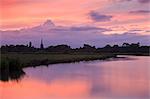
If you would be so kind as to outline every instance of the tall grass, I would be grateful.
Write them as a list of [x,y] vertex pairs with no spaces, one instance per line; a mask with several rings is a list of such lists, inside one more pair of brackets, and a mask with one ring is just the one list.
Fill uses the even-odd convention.
[[17,58],[11,58],[5,57],[7,58],[1,58],[1,62],[0,67],[2,69],[9,68],[11,70],[16,70],[21,68],[21,63],[19,59]]
[[5,81],[7,81],[11,79],[12,80],[17,80],[21,78],[25,73],[23,72],[21,63],[19,59],[4,57],[6,58],[1,58],[0,63],[1,61],[0,68],[0,80]]
[[63,63],[74,62],[83,61],[98,60],[98,59],[100,60],[108,58],[114,57],[117,55],[109,54],[47,54],[49,53],[42,54],[38,54],[32,53],[28,54],[16,53],[11,53],[7,54],[2,54],[1,59],[1,64],[0,68],[2,69],[9,68],[13,70],[16,70],[20,68],[32,66],[46,65],[50,64]]
[[98,60],[98,59],[100,60],[109,58],[116,57],[116,55],[108,54],[51,54],[47,53],[43,54],[38,54],[32,53],[28,54],[22,53],[9,53],[5,54],[1,54],[0,65],[0,80],[4,81],[8,81],[10,79],[18,79],[25,74],[22,69],[22,68],[27,67],[43,65],[54,64],[59,63],[63,63],[76,62],[83,61]]

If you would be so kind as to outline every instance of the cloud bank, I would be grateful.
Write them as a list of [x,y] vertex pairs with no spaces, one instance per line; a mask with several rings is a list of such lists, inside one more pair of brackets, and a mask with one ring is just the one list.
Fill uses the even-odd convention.
[[90,17],[93,21],[97,22],[101,22],[110,21],[112,17],[113,16],[101,14],[97,12],[93,11],[92,10],[89,14]]
[[[150,0],[118,0],[121,1],[138,1],[140,3],[144,3],[142,4],[146,3],[149,3],[150,1]],[[117,0],[115,0],[115,1],[116,1]]]
[[91,44],[96,46],[99,47],[105,46],[107,44],[121,44],[124,42],[130,42],[128,43],[135,42],[140,42],[145,45],[150,45],[150,39],[149,41],[150,35],[140,35],[135,32],[141,31],[139,30],[129,31],[125,33],[121,34],[111,34],[107,35],[103,33],[106,32],[113,31],[110,29],[97,27],[84,25],[85,26],[72,26],[68,27],[62,26],[56,26],[52,21],[48,20],[43,24],[35,27],[30,28],[17,30],[13,31],[0,31],[1,35],[1,45],[4,44],[26,44],[30,41],[32,41],[34,46],[39,47],[40,41],[42,39],[44,40],[44,44],[45,46],[61,44],[67,44],[72,46],[73,47],[77,47],[81,46],[85,43]]
[[150,14],[150,10],[138,10],[134,11],[130,11],[129,13],[134,14]]

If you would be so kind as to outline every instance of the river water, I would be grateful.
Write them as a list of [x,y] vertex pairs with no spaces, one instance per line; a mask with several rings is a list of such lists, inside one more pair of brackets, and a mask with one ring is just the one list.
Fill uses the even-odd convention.
[[73,63],[57,64],[46,66],[42,66],[34,68],[25,68],[24,71],[27,74],[21,79],[16,81],[12,81],[4,82],[0,81],[0,99],[150,99],[150,57],[144,56],[125,56],[128,58],[109,59],[111,60],[103,61],[95,61],[85,62]]

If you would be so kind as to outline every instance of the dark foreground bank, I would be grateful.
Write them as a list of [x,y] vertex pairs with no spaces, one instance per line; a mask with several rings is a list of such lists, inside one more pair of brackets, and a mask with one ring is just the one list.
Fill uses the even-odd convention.
[[19,78],[25,74],[22,69],[26,67],[33,67],[43,65],[55,64],[60,63],[65,63],[76,62],[83,61],[100,60],[104,60],[109,58],[113,58],[117,56],[113,54],[58,54],[42,53],[8,53],[6,54],[1,54],[0,67],[1,73],[0,80],[7,81],[10,79],[15,79]]

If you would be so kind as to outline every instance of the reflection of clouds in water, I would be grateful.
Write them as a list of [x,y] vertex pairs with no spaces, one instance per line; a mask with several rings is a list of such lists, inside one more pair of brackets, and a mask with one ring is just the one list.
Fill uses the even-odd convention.
[[111,94],[114,96],[130,96],[135,97],[133,96],[142,97],[140,98],[144,99],[144,97],[147,97],[148,99],[149,93],[149,80],[148,82],[149,76],[149,64],[148,66],[147,62],[149,59],[149,57],[142,57],[137,60],[119,61],[115,62],[105,63],[101,65],[105,71],[104,76],[103,75],[105,83],[104,83],[101,85],[109,87],[111,91]]
[[[83,99],[83,98],[80,98],[81,97],[84,96],[88,96],[89,90],[90,90],[90,86],[88,82],[83,80],[75,80],[77,79],[71,80],[54,80],[49,84],[42,81],[37,80],[33,79],[31,79],[25,80],[25,79],[20,82],[20,83],[13,82],[5,83],[1,83],[0,81],[0,90],[2,85],[4,87],[1,94],[1,99],[51,99]],[[73,98],[71,97],[75,97],[75,98]],[[88,98],[84,98],[85,99],[87,99]],[[77,98],[76,97],[79,97],[79,98]],[[8,94],[9,92],[9,96]]]
[[96,75],[100,75],[100,74],[102,70],[102,68],[100,67],[98,67],[90,65],[86,65],[86,63],[79,62],[81,63],[75,63],[63,64],[49,65],[49,67],[37,67],[33,69],[29,68],[25,69],[25,71],[27,74],[27,75],[29,78],[40,79],[44,81],[49,82],[52,80],[57,79],[72,79],[76,78],[81,79],[79,78],[84,79],[94,79]]
[[[86,63],[82,62],[78,63],[62,64],[51,65],[48,67],[38,67],[33,69],[29,68],[25,69],[26,73],[28,74],[28,78],[25,79],[34,79],[38,81],[45,82],[50,86],[53,86],[58,84],[57,88],[63,88],[60,90],[70,90],[74,90],[74,87],[71,85],[78,84],[82,86],[75,86],[79,88],[80,87],[81,87],[81,91],[83,91],[85,96],[90,94],[90,97],[101,97],[99,96],[107,97],[111,97],[119,99],[122,99],[122,97],[130,99],[131,98],[142,99],[140,98],[145,99],[149,97],[149,80],[148,82],[149,76],[149,71],[148,65],[149,57],[139,57],[138,59],[132,60],[128,60],[108,61],[102,62],[97,61]],[[132,56],[128,58],[136,58]],[[79,93],[75,94],[79,96]],[[67,87],[62,87],[62,86],[66,86]],[[87,90],[85,93],[85,89]]]

